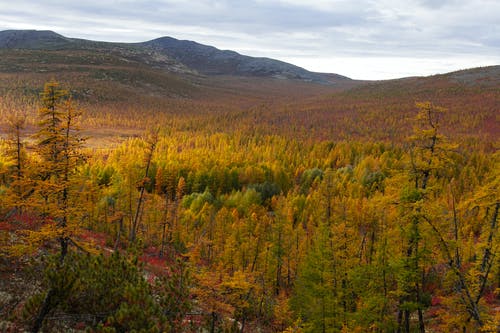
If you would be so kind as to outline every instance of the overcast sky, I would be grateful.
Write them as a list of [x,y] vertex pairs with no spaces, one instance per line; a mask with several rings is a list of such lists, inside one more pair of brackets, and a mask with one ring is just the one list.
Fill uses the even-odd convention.
[[229,1],[225,0],[164,0],[144,1],[122,0],[31,0],[0,0],[0,30],[13,29],[27,29],[52,30],[66,36],[98,40],[128,42],[144,41],[163,36],[192,40],[222,49],[230,49],[246,55],[271,57],[292,63],[313,71],[337,73],[358,79],[384,79],[418,75],[427,75],[480,66],[500,64],[500,0],[266,0]]

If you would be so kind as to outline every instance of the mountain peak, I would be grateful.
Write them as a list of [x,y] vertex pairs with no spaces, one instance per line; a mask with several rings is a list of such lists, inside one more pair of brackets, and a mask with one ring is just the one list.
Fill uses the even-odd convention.
[[132,53],[137,53],[134,57],[143,56],[147,58],[151,57],[150,53],[170,58],[179,63],[178,68],[188,68],[206,76],[219,75],[288,79],[331,85],[330,84],[347,83],[352,80],[341,75],[310,72],[303,68],[281,61],[269,58],[246,56],[230,50],[221,50],[215,47],[187,40],[180,40],[167,36],[140,43],[121,43],[99,42],[65,37],[52,31],[26,30],[8,30],[0,32],[0,49],[21,49],[44,50],[81,49],[94,50],[98,49],[102,52],[116,51],[120,50],[128,55]]
[[201,44],[193,41],[184,40],[180,40],[170,37],[161,37],[141,44],[164,53],[187,66],[196,70],[200,73],[207,75],[228,75],[262,77],[270,77],[286,79],[293,79],[318,83],[329,84],[337,83],[335,81],[345,81],[350,79],[339,75],[331,74],[316,73],[308,71],[303,68],[281,61],[269,58],[245,56],[231,50],[221,50],[215,47]]

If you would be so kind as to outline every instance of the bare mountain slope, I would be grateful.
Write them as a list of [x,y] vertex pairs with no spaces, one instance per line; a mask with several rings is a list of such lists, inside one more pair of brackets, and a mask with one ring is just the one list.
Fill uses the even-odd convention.
[[164,53],[184,64],[189,67],[195,69],[199,72],[206,75],[231,75],[244,76],[267,77],[294,79],[325,84],[335,84],[350,81],[350,79],[341,75],[310,72],[300,67],[284,62],[268,58],[259,58],[242,55],[236,52],[228,50],[220,50],[214,47],[197,43],[193,41],[179,40],[169,37],[162,37],[142,44]]
[[201,44],[191,41],[184,41],[169,37],[164,37],[141,43],[118,43],[100,42],[66,37],[51,31],[23,30],[0,31],[0,49],[59,50],[88,50],[117,53],[126,58],[131,58],[135,61],[141,61],[162,67],[173,72],[196,72],[209,76],[220,75],[254,77],[273,78],[303,81],[331,85],[349,84],[353,80],[337,74],[317,73],[308,71],[300,67],[284,62],[268,58],[259,58],[242,55],[234,51],[220,50],[214,47]]

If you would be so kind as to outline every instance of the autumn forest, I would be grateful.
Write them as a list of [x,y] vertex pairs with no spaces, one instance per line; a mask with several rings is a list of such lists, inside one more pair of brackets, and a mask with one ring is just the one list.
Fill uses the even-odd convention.
[[[120,62],[119,58],[102,59],[90,52],[50,51],[52,62],[33,69],[29,59],[47,57],[45,51],[2,51],[0,85],[0,331],[177,332],[497,332],[500,326],[500,238],[499,234],[500,186],[499,122],[500,82],[497,68],[481,68],[438,76],[377,82],[352,82],[341,87],[268,78],[196,77],[183,78]],[[9,59],[16,58],[18,67],[11,69]]]

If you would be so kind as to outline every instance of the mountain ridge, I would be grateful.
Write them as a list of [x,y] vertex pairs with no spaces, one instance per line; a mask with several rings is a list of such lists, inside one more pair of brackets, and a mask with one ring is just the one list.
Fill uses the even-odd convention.
[[61,35],[49,30],[5,30],[0,32],[0,48],[13,48],[26,49],[53,48],[59,47],[68,43],[69,39]]
[[180,71],[190,72],[187,68],[202,75],[211,76],[225,75],[234,76],[263,77],[294,80],[331,85],[335,85],[353,81],[349,78],[338,74],[330,73],[320,73],[312,72],[298,66],[274,59],[261,57],[254,57],[243,55],[231,50],[221,50],[215,47],[198,43],[194,41],[180,40],[167,36],[139,43],[120,43],[96,41],[66,37],[50,30],[5,30],[0,32],[0,49],[60,50],[65,49],[88,49],[117,50],[128,53],[134,52],[160,55],[169,58],[170,63],[173,59],[179,64],[171,67],[184,68]]
[[298,66],[274,59],[266,57],[253,57],[241,54],[231,50],[221,50],[215,47],[188,40],[180,40],[170,37],[162,37],[139,44],[145,45],[164,52],[173,58],[205,75],[223,75],[258,76],[282,78],[295,79],[320,83],[335,83],[335,81],[348,80],[352,79],[338,74],[312,72]]

